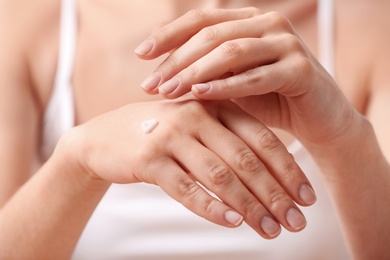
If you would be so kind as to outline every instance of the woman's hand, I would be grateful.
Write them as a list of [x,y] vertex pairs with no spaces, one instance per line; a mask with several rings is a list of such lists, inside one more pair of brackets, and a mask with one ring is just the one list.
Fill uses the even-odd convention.
[[[231,101],[200,101],[188,99],[180,100],[133,104],[100,116],[81,126],[77,127],[66,135],[62,141],[62,149],[68,147],[82,168],[97,178],[112,183],[129,183],[144,182],[160,186],[165,192],[195,213],[208,220],[227,227],[234,227],[240,225],[243,219],[257,232],[266,239],[276,237],[280,232],[279,222],[289,231],[300,231],[307,222],[294,202],[306,206],[315,202],[315,196],[309,182],[285,147],[270,130],[242,110]],[[141,128],[142,122],[154,118],[160,122],[152,132],[145,134]],[[219,199],[212,196],[201,187],[199,183],[215,194]]]
[[231,10],[193,10],[157,31],[135,50],[141,59],[153,59],[167,52],[171,53],[141,85],[150,95],[159,93],[166,98],[176,98],[190,91],[199,99],[232,99],[246,111],[267,125],[282,128],[291,132],[303,142],[320,146],[337,141],[338,136],[347,134],[346,130],[354,119],[356,114],[344,97],[333,80],[317,61],[294,31],[289,21],[282,15],[276,12],[264,13],[254,8],[246,8]]

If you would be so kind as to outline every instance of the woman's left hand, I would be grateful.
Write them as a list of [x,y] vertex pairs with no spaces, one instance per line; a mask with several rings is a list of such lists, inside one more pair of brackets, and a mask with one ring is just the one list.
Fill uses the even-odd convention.
[[138,47],[135,51],[141,59],[153,59],[165,53],[171,53],[141,85],[148,94],[160,94],[166,98],[176,98],[190,91],[197,97],[203,99],[232,99],[245,110],[267,125],[281,128],[291,132],[303,142],[321,146],[346,137],[349,123],[356,121],[356,114],[345,98],[332,78],[314,57],[296,33],[288,19],[278,12],[264,13],[255,8],[244,8],[242,9],[221,9],[193,10],[155,32]]

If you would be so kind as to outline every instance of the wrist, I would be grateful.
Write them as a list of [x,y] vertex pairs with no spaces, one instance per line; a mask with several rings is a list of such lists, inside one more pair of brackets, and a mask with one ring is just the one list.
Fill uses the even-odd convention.
[[77,127],[72,129],[63,135],[59,141],[51,159],[57,161],[63,167],[68,169],[67,172],[72,175],[76,178],[77,182],[87,189],[94,190],[105,190],[109,187],[110,183],[93,173],[86,164],[84,159],[86,150],[86,145],[78,128]]
[[312,155],[315,160],[322,170],[328,174],[334,173],[337,174],[334,169],[347,168],[348,163],[360,163],[366,160],[377,160],[383,157],[378,142],[377,142],[375,133],[371,124],[365,117],[353,109],[353,112],[340,130],[329,139],[325,142],[304,144]]

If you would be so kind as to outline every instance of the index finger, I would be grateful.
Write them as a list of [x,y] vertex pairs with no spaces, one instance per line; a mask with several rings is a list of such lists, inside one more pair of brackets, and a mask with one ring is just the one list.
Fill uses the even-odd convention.
[[168,24],[150,36],[139,45],[135,50],[135,52],[139,58],[148,60],[156,58],[165,53],[181,45],[190,39],[195,34],[203,28],[211,25],[233,20],[238,20],[252,17],[260,13],[259,9],[251,7],[239,9],[195,9],[188,12],[171,23]]

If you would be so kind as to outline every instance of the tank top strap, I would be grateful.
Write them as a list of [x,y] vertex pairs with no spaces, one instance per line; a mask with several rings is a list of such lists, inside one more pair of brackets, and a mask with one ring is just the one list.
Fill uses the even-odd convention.
[[75,0],[61,0],[61,7],[59,50],[56,75],[51,95],[45,111],[43,122],[41,153],[42,159],[45,160],[51,155],[58,141],[62,134],[74,126],[75,120],[74,100],[71,81],[72,79],[74,63],[75,49],[77,37],[77,13]]
[[319,60],[326,70],[334,77],[334,0],[318,0],[318,40],[319,56]]

